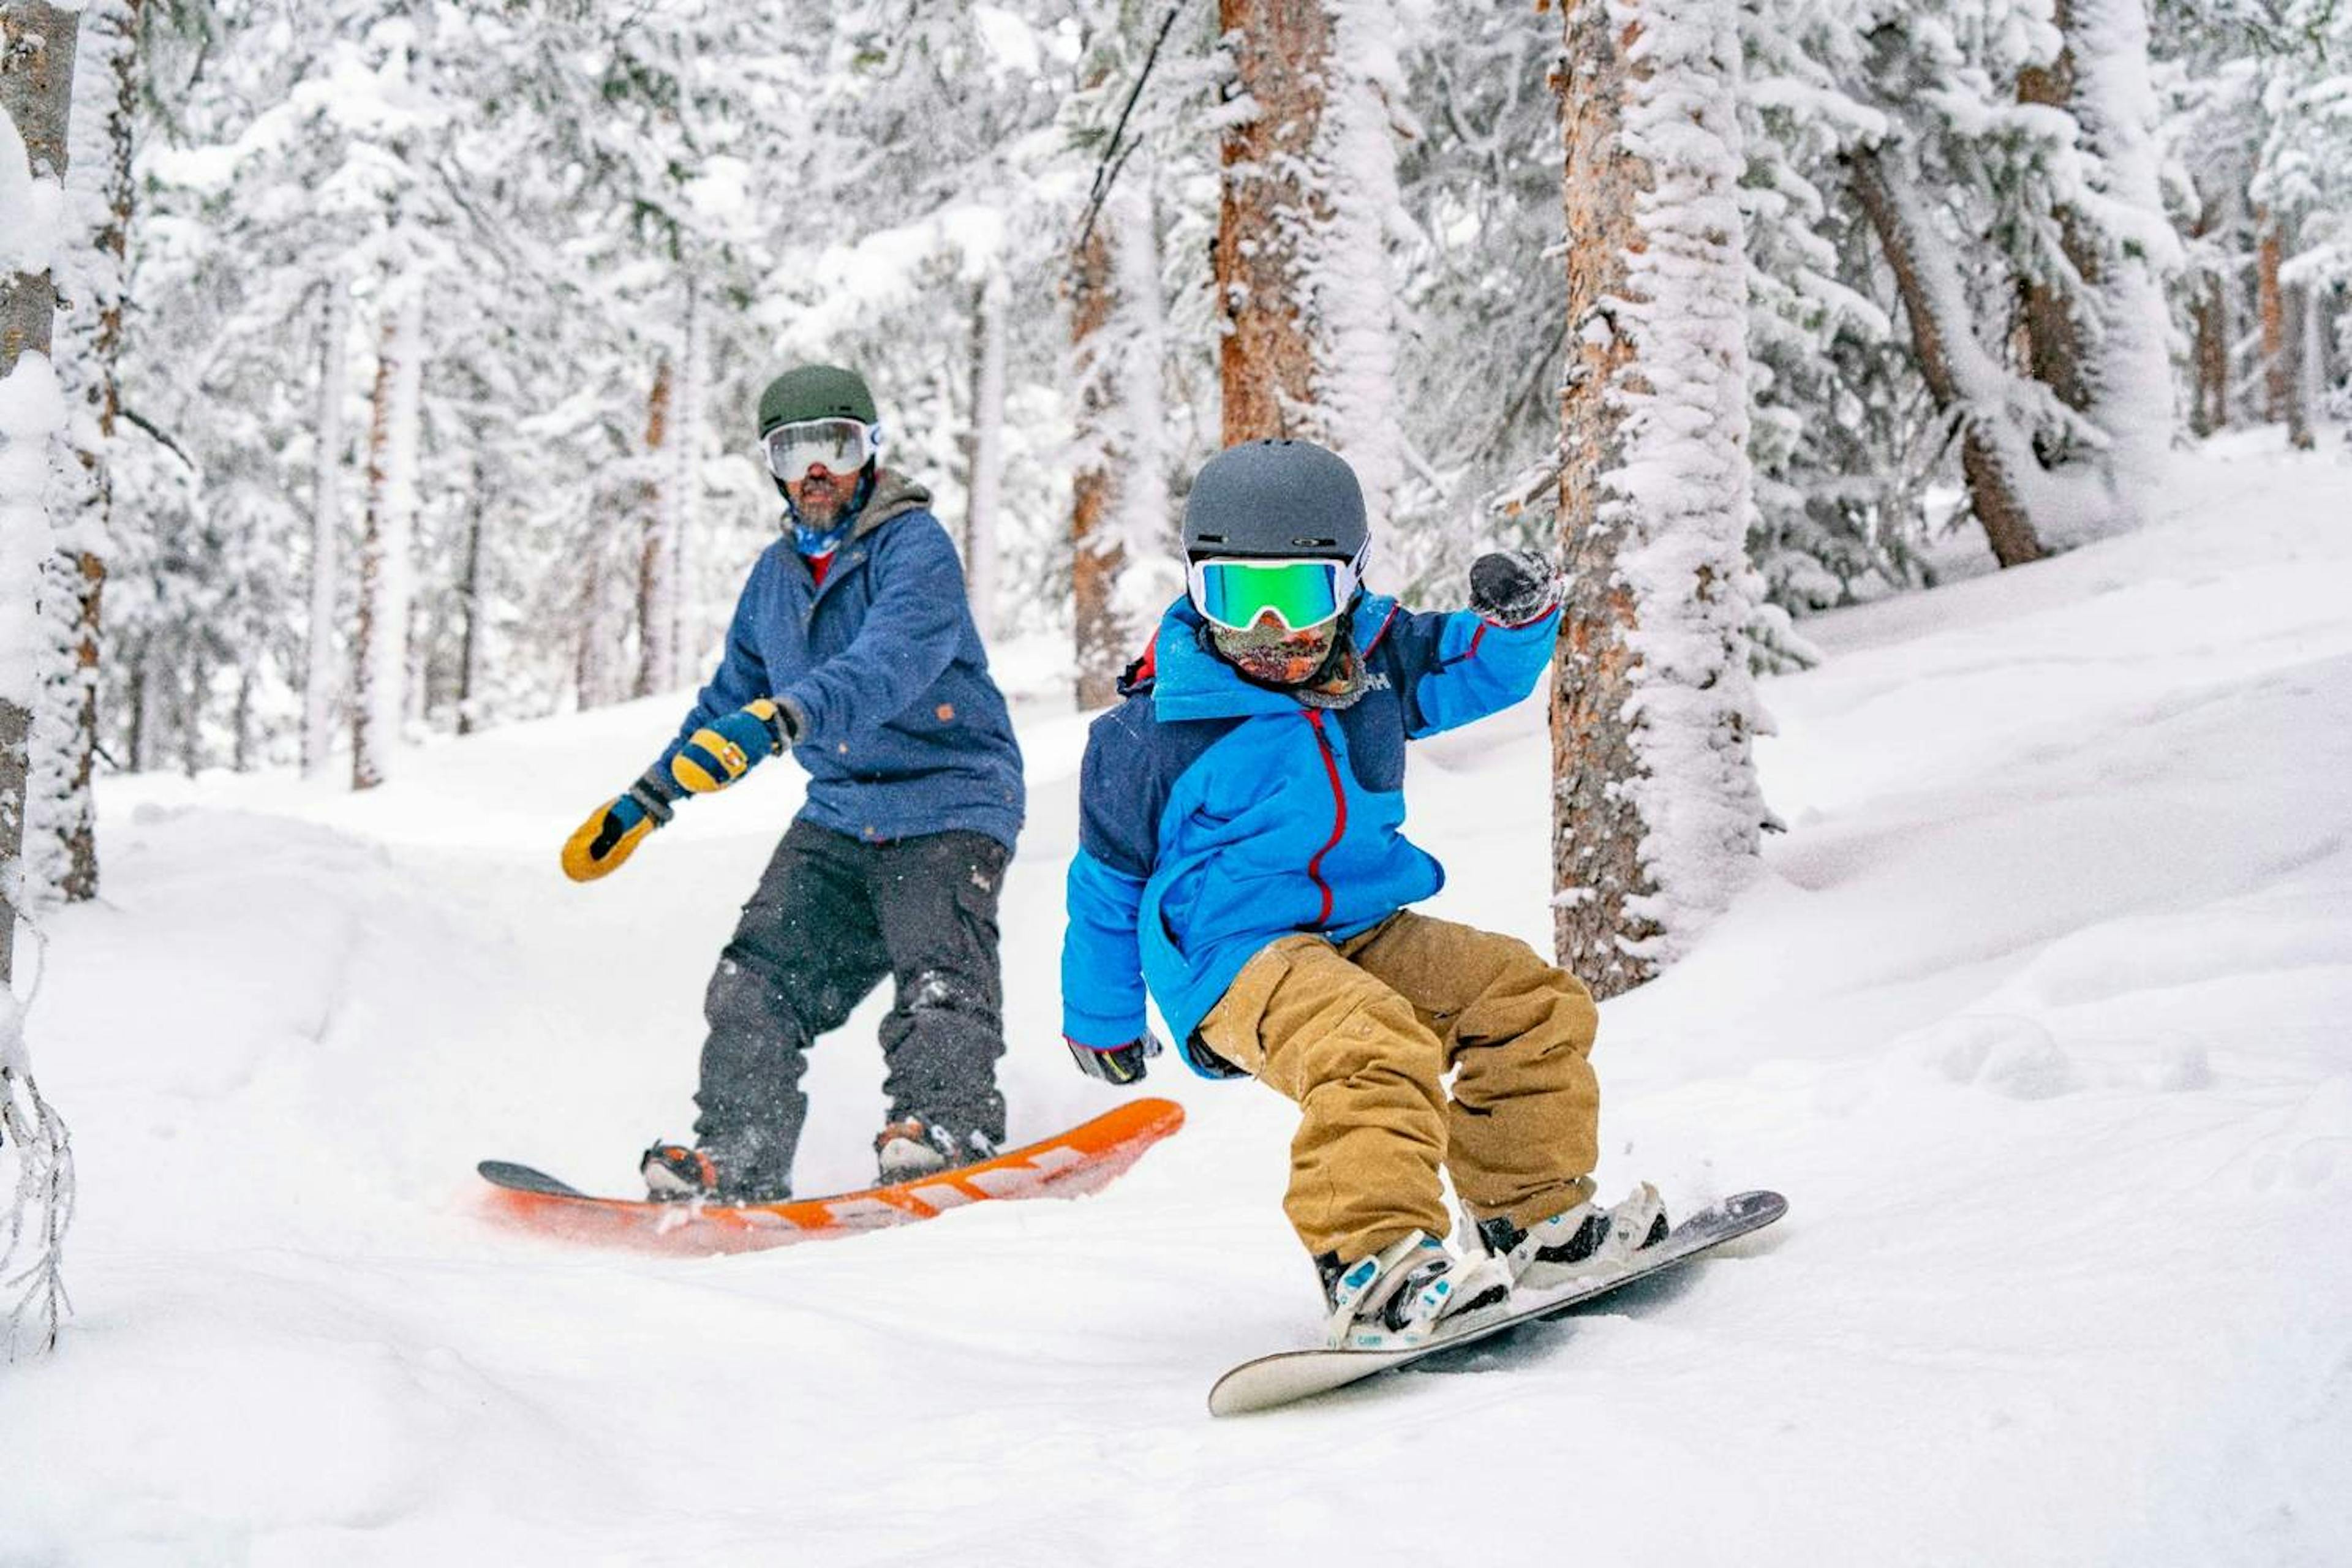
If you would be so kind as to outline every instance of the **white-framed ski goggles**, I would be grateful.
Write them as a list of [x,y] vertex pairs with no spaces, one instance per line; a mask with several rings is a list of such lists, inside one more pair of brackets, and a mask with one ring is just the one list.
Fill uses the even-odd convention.
[[1188,591],[1194,608],[1211,624],[1228,630],[1246,630],[1270,613],[1290,632],[1307,631],[1333,620],[1350,605],[1359,589],[1365,552],[1360,550],[1355,558],[1343,562],[1326,558],[1260,559],[1213,557],[1189,563]]
[[788,483],[804,479],[813,468],[822,466],[834,475],[855,473],[879,452],[882,443],[882,427],[849,418],[837,417],[786,423],[774,427],[761,438],[761,451],[772,475]]

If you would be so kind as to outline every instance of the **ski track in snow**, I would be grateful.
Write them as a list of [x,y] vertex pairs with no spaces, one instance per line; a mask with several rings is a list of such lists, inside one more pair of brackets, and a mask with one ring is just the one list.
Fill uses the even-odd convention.
[[[609,881],[572,889],[555,869],[563,834],[667,735],[675,697],[409,752],[387,788],[357,799],[281,777],[114,780],[102,795],[108,900],[58,917],[30,1038],[46,1090],[72,1123],[83,1195],[67,1260],[78,1313],[56,1355],[0,1369],[0,1563],[1274,1563],[1565,1554],[1590,1563],[2315,1564],[2352,1562],[2352,467],[2239,440],[2177,462],[2165,518],[2065,558],[1808,622],[1825,665],[1763,686],[1781,733],[1759,748],[1767,797],[1788,823],[1756,885],[1668,977],[1603,1009],[1604,1189],[1650,1176],[1679,1211],[1751,1185],[1790,1195],[1783,1223],[1585,1315],[1284,1413],[1212,1423],[1204,1393],[1228,1364],[1315,1335],[1314,1280],[1279,1213],[1292,1112],[1271,1092],[1155,1070],[1191,1121],[1096,1199],[978,1206],[870,1237],[699,1261],[582,1251],[481,1224],[472,1162],[515,1157],[598,1189],[626,1190],[636,1149],[688,1126],[702,982],[799,789],[782,764],[687,812]],[[1412,826],[1452,874],[1431,910],[1547,942],[1543,714],[1535,703],[1418,752]],[[1109,1102],[1063,1058],[1054,984],[1083,717],[1024,701],[1033,820],[1004,895],[1013,1135],[1039,1135]],[[876,998],[814,1054],[802,1191],[863,1184],[881,1110]]]

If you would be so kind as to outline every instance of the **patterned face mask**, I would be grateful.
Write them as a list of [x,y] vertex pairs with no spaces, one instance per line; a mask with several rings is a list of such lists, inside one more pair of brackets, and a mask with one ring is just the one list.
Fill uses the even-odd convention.
[[1292,686],[1313,678],[1328,658],[1339,629],[1337,622],[1328,622],[1307,632],[1291,632],[1269,617],[1248,628],[1236,630],[1213,625],[1207,629],[1216,653],[1249,679],[1269,685]]

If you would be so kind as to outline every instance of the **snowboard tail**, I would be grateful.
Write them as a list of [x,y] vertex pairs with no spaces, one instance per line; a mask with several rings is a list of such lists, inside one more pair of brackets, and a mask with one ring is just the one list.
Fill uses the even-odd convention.
[[1787,1212],[1786,1199],[1775,1192],[1756,1191],[1740,1194],[1684,1220],[1662,1240],[1630,1256],[1623,1266],[1510,1304],[1502,1316],[1479,1318],[1461,1329],[1412,1347],[1381,1350],[1319,1349],[1280,1352],[1249,1361],[1227,1372],[1210,1391],[1210,1413],[1223,1415],[1273,1408],[1346,1386],[1385,1371],[1506,1332],[1516,1326],[1561,1314],[1771,1223]]
[[903,1182],[822,1197],[740,1205],[593,1195],[530,1166],[501,1161],[481,1161],[477,1171],[491,1186],[484,1203],[492,1218],[568,1240],[653,1252],[692,1256],[755,1250],[914,1223],[978,1201],[1079,1196],[1097,1191],[1125,1172],[1148,1148],[1181,1128],[1184,1112],[1173,1101],[1148,1098],[1132,1100],[1069,1130],[979,1163]]

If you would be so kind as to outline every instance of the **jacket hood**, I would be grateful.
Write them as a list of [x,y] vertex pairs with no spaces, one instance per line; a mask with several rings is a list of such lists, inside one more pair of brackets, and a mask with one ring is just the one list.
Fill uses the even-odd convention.
[[929,489],[904,475],[888,468],[877,468],[873,492],[859,513],[848,537],[853,540],[866,536],[887,522],[906,513],[928,509],[932,497]]

